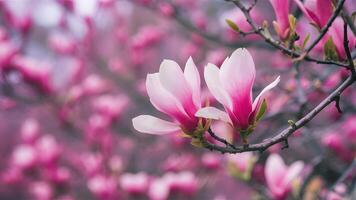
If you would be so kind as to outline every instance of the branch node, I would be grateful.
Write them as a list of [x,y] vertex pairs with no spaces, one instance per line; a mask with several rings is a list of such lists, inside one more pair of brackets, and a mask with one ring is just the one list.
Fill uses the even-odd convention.
[[244,143],[243,145],[243,149],[247,149],[249,146],[249,144],[248,143]]
[[285,149],[289,148],[289,145],[287,137],[285,140],[284,138],[284,146],[282,146],[281,150],[282,148],[282,150]]
[[297,127],[294,121],[292,120],[288,120],[288,124],[294,129],[297,129]]
[[336,95],[338,96],[335,96],[335,101],[334,99],[335,103],[335,106],[337,109],[339,113],[343,113],[342,112],[340,105],[340,95]]

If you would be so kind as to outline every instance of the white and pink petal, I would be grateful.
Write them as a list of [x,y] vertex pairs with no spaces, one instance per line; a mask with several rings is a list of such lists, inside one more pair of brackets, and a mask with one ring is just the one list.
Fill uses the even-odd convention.
[[204,77],[208,88],[210,92],[215,98],[218,101],[226,107],[232,109],[232,103],[230,98],[226,91],[222,88],[222,82],[221,84],[219,73],[220,73],[219,68],[217,68],[214,64],[208,63],[208,64],[205,68],[204,73]]
[[199,72],[192,58],[190,56],[185,66],[184,73],[185,78],[192,92],[192,95],[194,103],[197,108],[200,108],[201,106],[201,94],[200,90],[201,88],[201,84]]
[[196,111],[195,105],[194,105],[192,97],[192,91],[186,80],[182,70],[176,62],[172,60],[165,60],[160,64],[159,77],[160,81],[163,87],[164,88],[172,95],[182,104],[188,115],[193,116]]
[[160,135],[172,133],[180,130],[180,126],[178,124],[170,122],[148,115],[141,115],[132,119],[133,127],[138,131],[144,133],[156,135]]
[[182,115],[186,115],[188,117],[184,110],[183,106],[177,101],[175,97],[166,90],[162,85],[159,78],[159,74],[157,73],[153,73],[155,74],[148,74],[146,80],[146,89],[151,102],[157,110],[161,111],[162,112],[171,116],[176,113],[182,113]]
[[268,91],[275,87],[280,81],[280,76],[278,76],[273,82],[266,86],[256,98],[253,103],[252,108],[254,113],[257,113],[258,109],[259,111],[260,106],[263,101],[264,98]]
[[202,117],[202,118],[218,120],[223,121],[227,123],[232,124],[231,119],[230,119],[228,114],[225,112],[214,107],[205,107],[201,109],[194,115],[197,117]]

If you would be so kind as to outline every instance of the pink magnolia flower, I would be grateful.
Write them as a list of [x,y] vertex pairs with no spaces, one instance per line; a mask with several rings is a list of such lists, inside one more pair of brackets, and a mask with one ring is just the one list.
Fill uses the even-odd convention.
[[110,177],[100,174],[97,175],[89,179],[88,184],[87,182],[89,190],[99,199],[113,199],[112,197],[114,196],[117,185],[116,181],[111,177]]
[[253,154],[255,153],[249,152],[243,152],[245,153],[235,154],[231,154],[227,155],[228,162],[232,164],[230,165],[233,165],[239,173],[244,173],[250,171],[252,171],[252,168],[254,164],[257,160],[257,156]]
[[182,171],[178,173],[174,173],[168,172],[170,173],[165,174],[163,178],[169,186],[171,191],[177,191],[182,192],[188,194],[193,194],[197,191],[198,187],[198,181],[196,176],[190,171]]
[[320,28],[324,27],[332,14],[333,10],[332,4],[331,0],[307,0],[303,3],[299,0],[294,0],[302,11],[310,21],[316,25]]
[[30,191],[31,193],[34,197],[34,199],[42,200],[46,200],[53,199],[54,192],[53,189],[49,183],[44,181],[39,181],[37,182],[33,182],[30,187],[31,189]]
[[230,175],[241,180],[245,181],[249,181],[251,178],[254,167],[256,162],[258,158],[257,157],[254,153],[250,152],[243,152],[245,153],[237,154],[230,154],[226,156],[227,160],[227,168]]
[[165,179],[161,178],[162,179],[156,179],[151,183],[149,188],[148,195],[149,196],[151,200],[164,200],[168,199],[170,191],[169,185]]
[[[340,60],[345,60],[346,58],[346,54],[343,43],[344,39],[344,31],[343,24],[344,26],[343,20],[339,17],[337,18],[336,18],[329,30],[327,34],[331,37],[336,48],[336,51]],[[351,53],[354,48],[355,48],[356,44],[356,37],[348,27],[348,39],[349,43],[348,43]]]
[[296,179],[299,175],[304,167],[304,163],[301,161],[297,161],[290,165],[291,166],[286,166],[284,162],[281,157],[277,154],[271,154],[266,161],[265,172],[266,179],[269,190],[274,199],[280,200],[285,199],[292,186],[292,181]]
[[226,112],[225,112],[213,107],[206,107],[199,110],[195,115],[199,117],[224,121],[230,124],[241,133],[243,132],[252,131],[255,125],[257,115],[267,92],[278,84],[280,80],[280,77],[278,77],[266,87],[262,91],[252,103],[252,88],[255,78],[256,71],[253,59],[249,52],[245,49],[237,49],[232,54],[230,58],[226,58],[220,69],[214,65],[209,63],[206,67],[204,73],[205,80],[209,89],[212,94],[224,107]]
[[52,81],[51,76],[51,70],[52,66],[49,63],[35,59],[30,57],[26,57],[18,55],[13,58],[13,62],[12,62],[14,69],[17,69],[21,74],[24,80],[35,85],[41,92],[46,93],[50,93],[54,90]]
[[290,30],[289,17],[289,0],[270,0],[271,5],[272,4],[276,17],[276,21],[273,21],[273,23],[275,30],[279,36],[282,40],[287,39]]
[[30,144],[34,143],[39,136],[40,132],[40,126],[38,121],[33,118],[29,118],[25,120],[21,127],[21,136],[22,140],[26,143],[30,143]]
[[12,155],[12,162],[13,166],[18,167],[22,169],[25,169],[30,168],[34,166],[38,160],[38,155],[35,148],[33,146],[29,145],[20,145],[18,146],[17,146]]
[[120,178],[120,185],[123,190],[129,193],[134,194],[140,194],[144,193],[148,189],[149,183],[149,178],[147,174],[143,172],[139,172],[141,173],[133,174],[127,173],[122,175]]
[[170,122],[148,115],[140,115],[132,120],[134,128],[139,131],[144,133],[160,135],[180,130],[181,129],[187,133],[191,133],[195,131],[198,126],[199,122],[198,118],[195,115],[196,111],[200,109],[201,105],[200,88],[200,79],[198,71],[192,59],[190,57],[186,64],[184,72],[181,69],[177,63],[171,60],[164,60],[161,64],[159,72],[160,73],[148,74],[146,80],[146,84],[147,92],[151,102],[156,109],[168,115],[173,118],[174,122]]

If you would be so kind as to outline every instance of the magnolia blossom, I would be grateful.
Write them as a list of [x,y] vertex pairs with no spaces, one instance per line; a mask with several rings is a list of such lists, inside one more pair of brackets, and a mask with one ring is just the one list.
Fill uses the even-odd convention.
[[199,110],[196,114],[196,116],[206,118],[225,121],[230,124],[241,133],[248,131],[252,131],[255,125],[257,115],[267,92],[278,84],[280,80],[280,77],[278,77],[266,87],[262,91],[252,102],[252,88],[255,78],[256,71],[253,59],[249,52],[245,49],[237,49],[232,54],[230,58],[226,58],[220,69],[214,65],[209,63],[206,67],[204,73],[205,80],[211,93],[224,107],[226,112],[224,112],[214,107],[206,107]]
[[271,5],[272,4],[276,17],[276,21],[273,21],[273,25],[277,33],[282,40],[287,39],[288,36],[290,31],[289,16],[289,0],[270,0]]
[[310,21],[316,25],[320,28],[324,27],[328,21],[331,15],[332,15],[333,9],[331,0],[305,0],[303,4],[300,0],[294,0],[302,11]]
[[151,134],[164,134],[174,132],[181,129],[187,133],[191,133],[195,131],[198,126],[199,120],[195,115],[196,111],[200,109],[201,105],[200,88],[200,79],[198,71],[191,57],[189,58],[186,64],[184,72],[181,69],[177,63],[171,60],[164,60],[161,64],[159,72],[152,74],[148,74],[146,80],[146,89],[151,102],[156,109],[170,116],[174,122],[170,122],[148,115],[141,115],[133,119],[133,125],[135,129],[141,132]]
[[[346,58],[346,53],[345,51],[343,41],[344,43],[344,30],[343,26],[344,24],[343,20],[339,17],[335,19],[335,20],[327,33],[328,34],[330,38],[332,38],[334,44],[336,48],[336,52],[340,60],[345,60]],[[349,28],[348,31],[348,41],[349,41],[348,45],[351,52],[355,48],[356,44],[356,37]]]
[[147,189],[149,184],[148,179],[149,178],[147,174],[143,172],[139,172],[141,173],[133,174],[127,173],[122,175],[120,178],[120,185],[123,190],[133,194],[137,194],[144,193]]
[[258,157],[251,152],[243,152],[245,153],[235,154],[230,154],[226,156],[227,158],[228,165],[228,170],[232,176],[236,177],[242,180],[248,181],[251,177],[251,174]]
[[284,162],[281,157],[277,154],[271,154],[266,161],[265,172],[266,179],[269,190],[274,199],[280,200],[285,199],[292,186],[292,181],[296,179],[299,175],[304,167],[304,163],[301,161],[297,161],[290,165],[291,166],[286,166]]

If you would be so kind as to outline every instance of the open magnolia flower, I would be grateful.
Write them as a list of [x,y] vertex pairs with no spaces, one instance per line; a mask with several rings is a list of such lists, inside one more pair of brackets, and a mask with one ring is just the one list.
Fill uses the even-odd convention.
[[303,161],[297,161],[290,165],[291,166],[286,166],[282,158],[277,154],[271,154],[266,161],[265,172],[266,179],[269,190],[274,199],[279,200],[285,199],[288,193],[292,188],[292,184],[294,180],[298,177],[303,169],[304,165]]
[[166,121],[149,115],[141,115],[133,119],[133,125],[136,130],[144,133],[161,135],[162,134],[171,133],[180,130],[189,135],[193,134],[196,131],[203,132],[204,129],[202,121],[195,116],[196,111],[201,108],[200,75],[191,57],[189,58],[183,72],[178,64],[171,60],[165,60],[161,63],[160,68],[158,73],[148,74],[146,80],[146,89],[151,102],[156,109],[170,116],[173,120],[173,122]]
[[245,49],[240,48],[233,52],[230,58],[226,58],[220,69],[213,64],[208,64],[205,68],[204,75],[206,83],[211,93],[224,107],[226,112],[220,110],[214,107],[206,107],[199,110],[195,116],[209,119],[222,120],[232,125],[235,129],[239,131],[245,143],[246,136],[252,132],[255,127],[256,123],[262,116],[266,108],[266,104],[264,100],[267,92],[278,84],[281,77],[277,77],[273,82],[263,89],[253,102],[252,99],[252,89],[256,73],[253,59],[249,52]]

